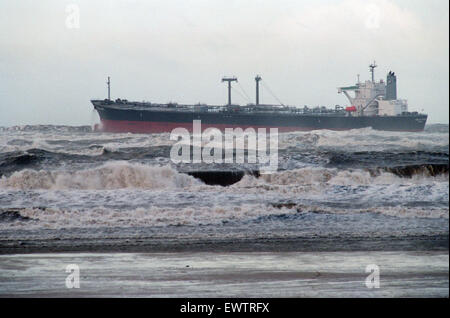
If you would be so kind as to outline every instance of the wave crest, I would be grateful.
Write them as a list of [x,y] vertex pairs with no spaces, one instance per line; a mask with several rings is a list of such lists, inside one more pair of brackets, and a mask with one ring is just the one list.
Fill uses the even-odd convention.
[[2,177],[0,180],[0,187],[7,188],[15,188],[24,190],[45,189],[53,190],[68,189],[96,190],[107,189],[134,188],[154,189],[171,188],[183,188],[195,184],[201,184],[199,181],[188,175],[180,173],[168,166],[149,166],[141,164],[124,162],[108,162],[100,167],[72,172],[66,171],[59,171],[35,170],[27,169],[16,172],[9,177]]
[[430,164],[422,167],[408,167],[388,168],[366,169],[350,169],[342,170],[335,168],[317,168],[309,167],[278,172],[273,174],[263,174],[258,179],[249,175],[244,176],[241,181],[233,185],[239,187],[249,187],[261,185],[261,183],[273,185],[318,185],[322,184],[339,185],[360,185],[383,184],[393,184],[418,183],[426,181],[436,182],[448,181],[448,167],[434,167]]

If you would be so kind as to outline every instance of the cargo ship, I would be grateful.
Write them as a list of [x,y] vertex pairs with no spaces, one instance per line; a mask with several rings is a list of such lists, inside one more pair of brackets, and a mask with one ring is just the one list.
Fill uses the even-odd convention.
[[192,131],[194,120],[200,120],[202,130],[213,127],[222,130],[226,128],[267,128],[278,128],[279,132],[301,131],[325,129],[330,130],[346,130],[370,127],[377,130],[396,131],[423,131],[428,115],[416,112],[409,112],[407,100],[397,98],[397,78],[394,72],[388,72],[386,80],[375,81],[374,69],[378,66],[374,63],[369,66],[371,74],[371,79],[361,83],[358,76],[357,83],[351,86],[339,87],[337,92],[346,95],[350,105],[345,107],[336,104],[334,108],[320,107],[292,106],[269,104],[260,104],[259,99],[260,83],[262,79],[259,75],[255,77],[256,87],[256,102],[243,105],[232,104],[231,93],[232,83],[237,81],[236,77],[223,77],[221,81],[227,83],[228,89],[228,104],[222,105],[163,103],[129,101],[125,99],[110,100],[110,80],[108,76],[108,99],[91,101],[100,118],[100,124],[95,125],[95,130],[107,132],[153,133],[171,132],[175,128],[182,127]]

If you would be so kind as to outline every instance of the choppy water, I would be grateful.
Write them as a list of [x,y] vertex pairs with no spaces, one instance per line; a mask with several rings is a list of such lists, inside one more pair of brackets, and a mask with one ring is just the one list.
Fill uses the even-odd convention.
[[[251,238],[272,229],[271,234],[312,236],[317,234],[371,236],[425,235],[448,234],[448,200],[449,196],[448,173],[449,136],[448,125],[434,125],[419,133],[387,132],[364,129],[341,132],[322,131],[287,133],[279,135],[279,172],[269,175],[251,175],[255,167],[249,164],[240,165],[174,164],[168,159],[172,142],[167,134],[140,135],[136,134],[111,134],[92,132],[90,127],[46,126],[30,126],[1,128],[0,136],[0,239],[44,237],[63,229],[80,236],[106,232],[114,228],[111,235],[129,234],[131,228],[153,232],[171,234],[173,225],[178,227],[175,235],[191,232],[193,227],[201,234],[201,228],[215,229],[230,234],[237,228]],[[214,185],[214,180],[225,181],[228,186]]]
[[[385,132],[363,129],[343,132],[325,131],[286,133],[279,135],[279,172],[260,176],[257,166],[249,164],[173,164],[169,158],[172,142],[167,134],[111,134],[92,132],[90,127],[34,126],[0,128],[0,254],[71,251],[72,252],[153,252],[153,254],[37,254],[0,256],[0,296],[209,296],[431,296],[448,297],[449,174],[449,125],[431,125],[422,133]],[[80,264],[83,271],[82,289],[73,292],[64,287],[64,267],[68,262]],[[382,267],[384,289],[368,290],[364,285],[364,266],[373,261]]]

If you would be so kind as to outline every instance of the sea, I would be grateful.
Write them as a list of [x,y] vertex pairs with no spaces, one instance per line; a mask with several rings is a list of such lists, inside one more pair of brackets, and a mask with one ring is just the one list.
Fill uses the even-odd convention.
[[[278,134],[278,170],[272,173],[260,173],[257,165],[249,163],[174,163],[170,156],[174,142],[169,133],[155,134],[107,133],[96,131],[90,126],[27,125],[0,128],[0,297],[449,297],[449,269],[448,246],[449,222],[449,126],[445,124],[426,125],[424,132],[396,132],[378,131],[368,128],[345,131],[324,130]],[[66,280],[70,263],[79,267],[80,288],[68,288]],[[379,285],[367,284],[367,277],[376,273]]]

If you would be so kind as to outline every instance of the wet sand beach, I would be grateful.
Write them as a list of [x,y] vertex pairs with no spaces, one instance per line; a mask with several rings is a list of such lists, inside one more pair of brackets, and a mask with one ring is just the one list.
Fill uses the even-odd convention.
[[[449,261],[448,252],[260,252],[238,253],[194,252],[192,253],[76,253],[0,255],[0,297],[189,297],[391,297],[449,297]],[[68,275],[65,270],[68,264],[76,264],[79,268],[80,288],[68,289],[64,283]],[[368,275],[365,268],[369,265],[378,265],[380,283],[379,288],[368,288],[365,282]]]

